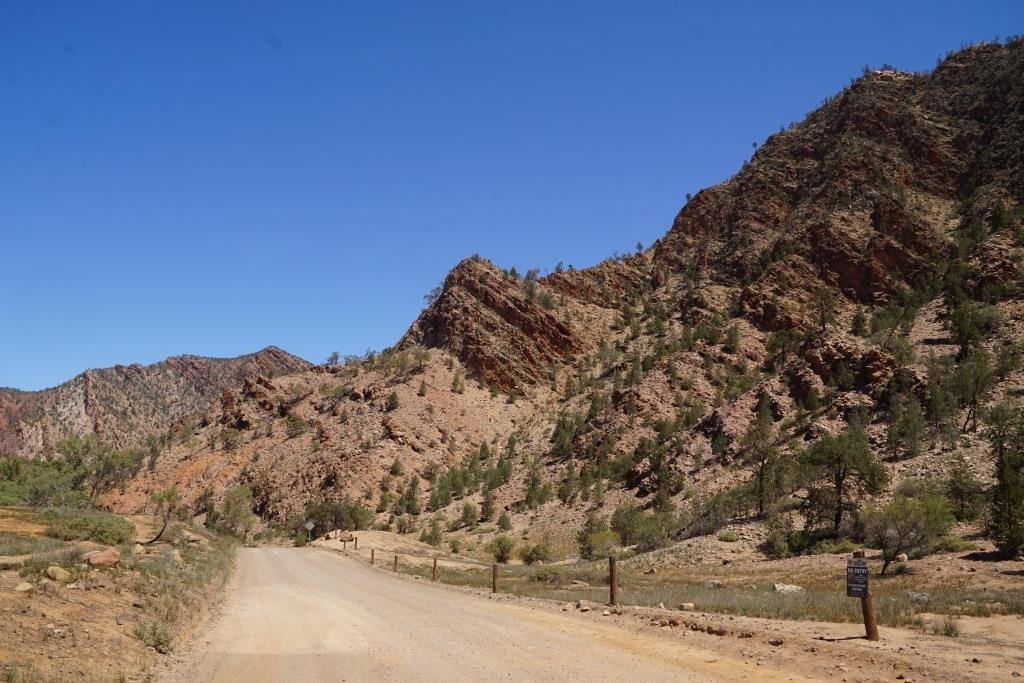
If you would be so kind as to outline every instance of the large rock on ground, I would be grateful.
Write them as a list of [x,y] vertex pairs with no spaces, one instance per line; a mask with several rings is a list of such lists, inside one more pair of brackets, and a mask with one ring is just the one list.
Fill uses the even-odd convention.
[[66,583],[70,582],[72,578],[72,574],[67,570],[55,565],[54,565],[47,568],[45,572],[47,577],[54,581],[61,583]]
[[115,548],[110,547],[103,550],[95,551],[86,554],[83,558],[90,566],[116,566],[120,563],[121,557],[120,552]]

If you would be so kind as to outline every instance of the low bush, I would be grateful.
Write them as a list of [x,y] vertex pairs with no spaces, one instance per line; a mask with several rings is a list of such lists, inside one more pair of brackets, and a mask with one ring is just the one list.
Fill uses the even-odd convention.
[[550,546],[545,542],[540,542],[533,545],[524,545],[520,552],[520,556],[524,563],[528,565],[532,565],[539,562],[550,562],[553,556]]
[[144,620],[138,624],[135,631],[135,635],[146,645],[152,647],[158,652],[165,654],[171,652],[171,647],[172,637],[170,628],[162,622],[154,620]]
[[512,526],[511,519],[507,512],[503,512],[498,521],[498,526],[500,530],[506,531],[511,530]]
[[739,541],[739,535],[734,531],[730,530],[726,530],[718,534],[718,540],[723,542],[727,542],[731,543]]
[[539,569],[531,575],[533,581],[549,585],[562,585],[568,582],[564,571],[556,567],[547,566]]
[[932,551],[936,553],[954,553],[975,550],[976,546],[972,543],[957,536],[947,535],[939,539],[932,547]]
[[51,511],[44,512],[42,518],[50,523],[46,535],[66,541],[80,540],[85,541],[93,541],[109,545],[119,545],[129,542],[134,536],[134,526],[126,520],[110,514],[96,511]]
[[830,539],[820,541],[811,548],[810,553],[814,555],[829,554],[842,554],[852,552],[860,547],[856,543],[848,539]]
[[487,545],[487,550],[493,554],[496,561],[500,563],[508,563],[512,558],[515,544],[513,540],[505,534],[501,534],[493,539],[493,541]]

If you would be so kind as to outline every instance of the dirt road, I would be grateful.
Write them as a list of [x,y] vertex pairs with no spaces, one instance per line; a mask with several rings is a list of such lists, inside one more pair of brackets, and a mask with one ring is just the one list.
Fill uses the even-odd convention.
[[265,548],[243,550],[222,614],[195,641],[168,679],[184,681],[283,681],[606,680],[681,681],[763,679],[772,673],[743,660],[696,649],[684,642],[601,621],[544,609],[534,609],[448,588],[396,577],[347,557],[319,549]]

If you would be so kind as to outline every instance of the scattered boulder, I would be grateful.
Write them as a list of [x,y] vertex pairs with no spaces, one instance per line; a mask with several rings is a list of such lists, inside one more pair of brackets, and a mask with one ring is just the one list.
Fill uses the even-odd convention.
[[574,586],[585,587],[589,587],[589,583],[585,581],[577,579],[575,579],[570,582],[570,585]]
[[782,638],[772,638],[767,642],[771,645],[777,647],[783,645],[783,641],[784,642]]
[[691,602],[681,603],[678,607],[679,610],[684,611],[691,611],[695,610],[695,604]]
[[61,583],[66,583],[70,582],[72,578],[72,574],[68,571],[58,566],[54,565],[47,568],[45,572],[47,577],[54,581]]
[[7,570],[18,569],[23,565],[25,560],[29,556],[0,556],[0,570]]
[[713,579],[705,582],[705,588],[717,589],[722,588],[723,584],[721,580]]
[[576,608],[581,612],[588,612],[597,607],[598,605],[594,603],[584,600],[578,600],[576,603]]
[[804,588],[798,585],[790,584],[777,583],[773,585],[774,592],[782,594],[792,594],[804,592]]
[[908,561],[908,556],[906,553],[902,553],[897,555],[894,559],[895,562],[899,563],[903,563]]
[[103,550],[89,552],[82,557],[91,566],[107,566],[112,567],[116,566],[120,563],[121,557],[120,553],[117,548],[110,547]]
[[22,582],[15,586],[14,591],[22,593],[30,591],[33,589],[33,584],[26,582]]

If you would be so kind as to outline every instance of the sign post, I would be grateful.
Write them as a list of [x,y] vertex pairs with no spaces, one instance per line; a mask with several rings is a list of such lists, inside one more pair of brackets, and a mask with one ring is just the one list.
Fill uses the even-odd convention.
[[307,531],[307,538],[308,542],[311,542],[311,532],[315,525],[311,520],[310,520],[305,523],[305,527]]
[[860,598],[864,623],[866,632],[866,639],[874,641],[879,640],[878,630],[873,609],[873,604],[869,584],[869,570],[864,550],[857,550],[847,563],[847,596]]
[[609,555],[608,559],[609,563],[609,603],[612,607],[617,605],[617,582],[616,559],[615,555]]

